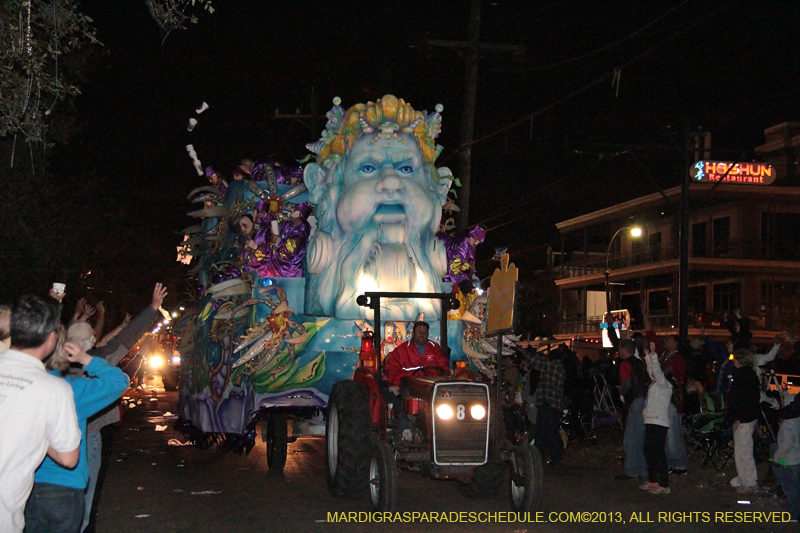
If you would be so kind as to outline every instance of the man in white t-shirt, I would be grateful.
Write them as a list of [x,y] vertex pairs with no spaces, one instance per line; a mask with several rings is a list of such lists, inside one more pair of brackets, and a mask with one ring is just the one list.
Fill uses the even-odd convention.
[[46,455],[67,468],[73,468],[79,460],[81,433],[78,425],[72,390],[67,381],[47,373],[42,362],[55,350],[60,322],[60,304],[28,294],[20,298],[12,308],[11,319],[11,348],[0,354],[0,456],[0,531],[4,533],[20,533],[24,527],[24,508],[34,482],[34,472]]

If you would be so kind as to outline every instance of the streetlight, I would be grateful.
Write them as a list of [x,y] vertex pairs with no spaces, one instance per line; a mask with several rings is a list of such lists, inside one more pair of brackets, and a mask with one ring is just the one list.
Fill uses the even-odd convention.
[[609,266],[609,262],[610,252],[614,241],[618,234],[624,230],[629,229],[632,237],[637,238],[642,235],[642,229],[637,226],[626,226],[618,229],[612,237],[607,248],[605,276],[605,288],[606,296],[607,312],[611,312],[611,298],[609,280],[610,271]]

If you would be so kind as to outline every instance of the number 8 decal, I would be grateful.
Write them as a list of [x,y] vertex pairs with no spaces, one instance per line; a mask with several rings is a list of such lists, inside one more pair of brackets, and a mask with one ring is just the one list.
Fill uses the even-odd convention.
[[456,418],[459,420],[464,420],[466,415],[465,409],[465,405],[458,405],[457,407],[456,414]]

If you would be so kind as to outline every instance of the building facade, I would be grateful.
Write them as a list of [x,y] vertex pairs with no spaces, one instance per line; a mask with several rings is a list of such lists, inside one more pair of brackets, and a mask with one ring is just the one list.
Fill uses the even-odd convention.
[[[699,334],[700,325],[723,336],[725,322],[737,312],[751,319],[755,342],[769,342],[777,330],[787,329],[799,333],[795,328],[800,325],[800,189],[797,185],[797,154],[800,143],[800,123],[786,123],[766,130],[767,144],[756,148],[765,164],[751,163],[698,162],[693,168],[689,189],[688,320],[690,336]],[[554,264],[559,295],[559,338],[598,338],[600,324],[609,299],[612,309],[629,309],[633,328],[642,328],[641,304],[645,304],[655,327],[678,330],[679,318],[680,223],[681,187],[676,187],[558,223],[561,250]],[[628,227],[642,228],[640,237],[631,236]]]

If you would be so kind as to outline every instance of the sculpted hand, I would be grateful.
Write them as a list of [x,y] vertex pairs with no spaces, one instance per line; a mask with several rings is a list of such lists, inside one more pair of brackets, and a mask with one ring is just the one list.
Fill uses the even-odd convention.
[[72,363],[78,363],[82,365],[87,365],[91,361],[92,357],[85,352],[79,345],[71,341],[67,341],[64,345],[64,349],[67,353],[67,359]]
[[156,283],[153,293],[152,300],[150,307],[157,311],[163,303],[164,299],[167,294],[167,289],[160,283]]

